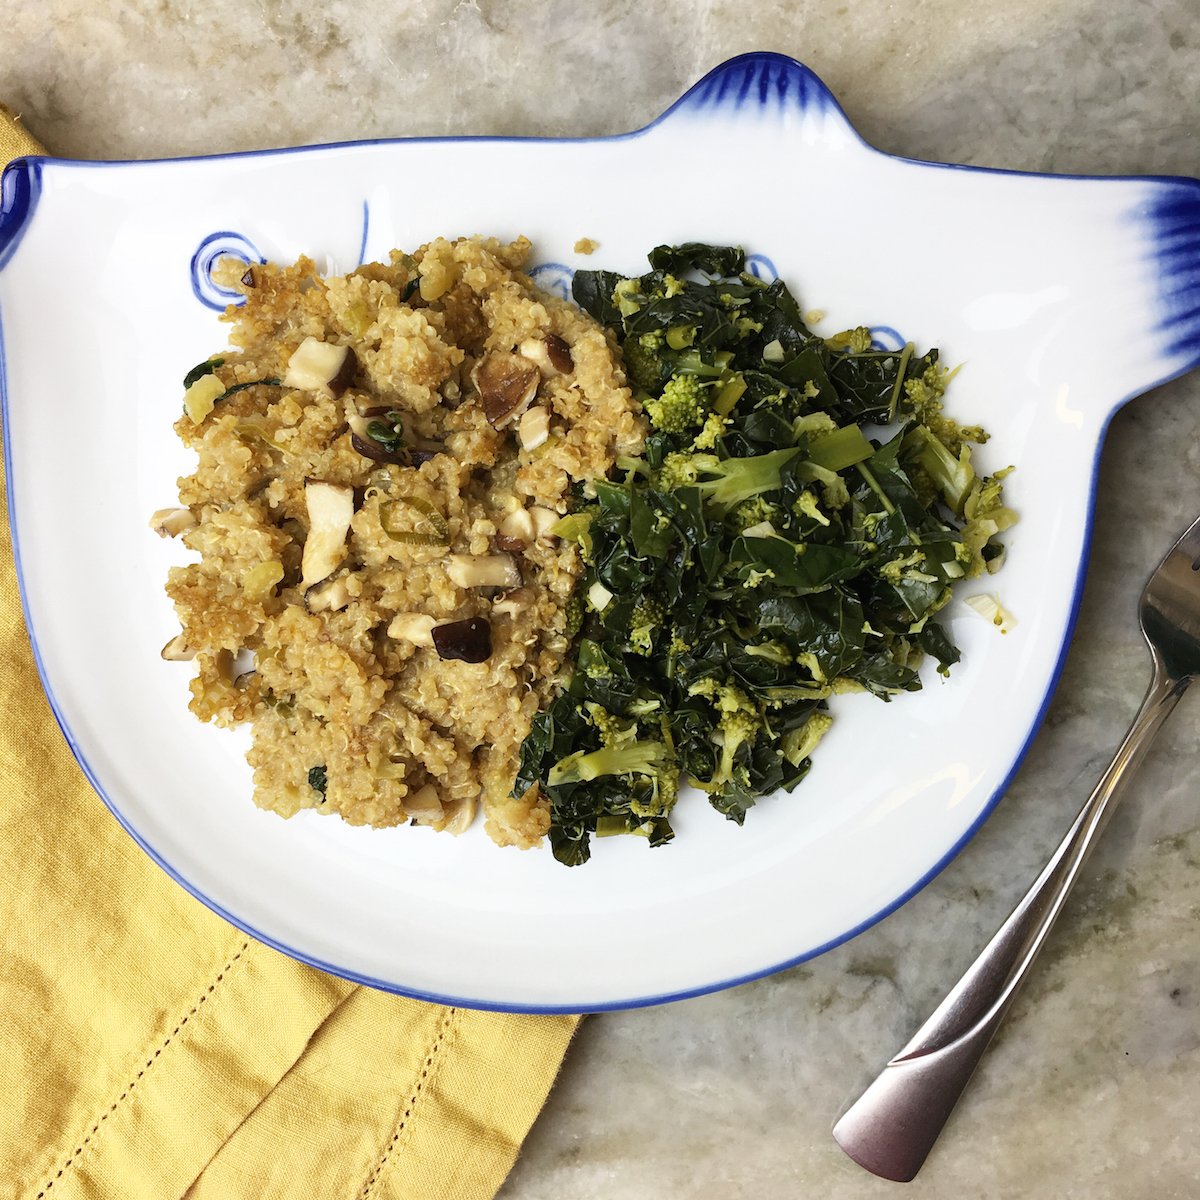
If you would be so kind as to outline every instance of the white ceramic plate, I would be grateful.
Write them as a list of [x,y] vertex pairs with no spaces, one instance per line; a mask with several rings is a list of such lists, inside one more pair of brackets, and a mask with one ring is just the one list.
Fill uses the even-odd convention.
[[[1098,448],[1107,419],[1122,402],[1200,361],[1200,185],[1191,180],[1046,178],[896,160],[863,144],[817,77],[791,59],[756,53],[718,67],[653,124],[631,135],[595,140],[437,139],[369,143],[178,161],[108,164],[26,159],[5,173],[0,221],[0,301],[5,447],[11,517],[26,613],[44,683],[71,746],[97,790],[132,835],[179,883],[248,932],[298,958],[378,987],[475,1006],[535,1010],[607,1010],[717,989],[817,954],[878,920],[929,880],[980,826],[1028,745],[1055,681],[1078,601]],[[1010,497],[1023,514],[1002,574],[973,588],[996,588],[1020,622],[1006,638],[956,601],[948,623],[965,656],[950,678],[886,706],[866,696],[835,699],[836,723],[799,790],[760,802],[740,831],[698,799],[677,809],[677,841],[652,852],[637,838],[598,841],[590,865],[568,871],[544,853],[497,849],[478,827],[459,840],[417,829],[358,830],[308,812],[287,823],[252,807],[244,737],[200,725],[186,712],[188,666],[161,662],[158,649],[178,628],[162,587],[167,567],[187,552],[148,533],[147,514],[172,501],[189,459],[172,434],[183,371],[224,344],[213,309],[226,303],[207,273],[221,251],[288,261],[303,252],[343,268],[434,237],[475,232],[533,237],[543,285],[561,289],[582,264],[640,272],[650,246],[681,240],[743,243],[762,274],[782,273],[807,307],[826,310],[825,332],[867,322],[884,344],[939,344],[947,361],[966,364],[952,388],[953,407],[995,433],[979,457],[989,469],[1016,462]],[[681,189],[697,159],[735,164],[716,186]],[[572,254],[582,235],[601,243],[593,260]]]

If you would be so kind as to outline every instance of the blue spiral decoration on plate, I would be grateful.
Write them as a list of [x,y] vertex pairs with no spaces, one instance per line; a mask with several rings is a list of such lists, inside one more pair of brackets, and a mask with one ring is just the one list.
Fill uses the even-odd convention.
[[530,279],[540,288],[565,300],[570,299],[574,270],[565,264],[554,262],[547,262],[533,267],[529,272]]
[[881,351],[901,351],[907,343],[907,339],[893,327],[884,325],[877,325],[869,327],[872,338],[871,344],[873,349]]
[[190,272],[193,291],[197,299],[209,308],[222,312],[229,304],[240,305],[246,298],[237,290],[218,285],[212,277],[212,270],[218,260],[224,257],[233,257],[247,263],[262,263],[266,261],[252,241],[243,235],[232,231],[218,231],[207,236],[200,243],[191,259]]
[[773,262],[768,256],[757,253],[746,256],[744,269],[750,274],[769,284],[778,278],[778,272]]

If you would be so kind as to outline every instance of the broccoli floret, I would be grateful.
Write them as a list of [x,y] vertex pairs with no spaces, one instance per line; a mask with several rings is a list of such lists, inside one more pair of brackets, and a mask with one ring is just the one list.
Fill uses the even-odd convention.
[[661,329],[635,337],[628,338],[621,349],[627,378],[634,387],[653,394],[658,392],[668,371],[662,353],[664,338]]
[[831,349],[845,351],[852,354],[860,354],[869,351],[872,346],[872,337],[870,329],[866,327],[860,326],[836,334],[826,339],[826,343]]
[[586,702],[583,706],[589,722],[599,733],[603,747],[611,749],[625,746],[637,741],[637,721],[626,721],[615,716],[601,705],[593,702]]
[[669,491],[681,487],[694,485],[699,477],[699,469],[695,462],[697,456],[683,452],[674,452],[666,455],[656,475],[655,484],[660,490]]
[[927,368],[919,378],[907,380],[904,385],[905,399],[903,408],[914,416],[919,423],[927,427],[932,435],[943,444],[951,455],[959,457],[964,443],[984,444],[990,436],[979,426],[963,426],[943,415],[941,399],[954,372],[944,370],[935,364]]
[[801,493],[792,506],[793,511],[797,516],[809,518],[826,527],[830,526],[830,521],[820,510],[816,496],[811,490],[806,489]]
[[634,607],[628,638],[629,649],[634,653],[645,656],[651,654],[653,647],[653,640],[666,614],[665,606],[659,601],[643,596]]
[[971,448],[962,437],[957,440],[958,449],[956,453],[934,433],[928,425],[917,425],[906,437],[902,445],[903,452],[912,458],[929,477],[937,488],[948,507],[956,513],[962,514],[966,496],[976,481],[976,475],[971,462]]
[[731,682],[722,682],[711,676],[697,681],[689,687],[688,694],[702,696],[710,700],[718,715],[716,735],[720,743],[720,753],[712,778],[708,780],[695,780],[697,786],[710,793],[721,793],[731,786],[746,788],[749,783],[748,767],[738,760],[738,752],[744,745],[752,749],[763,724],[762,714],[741,689]]
[[781,748],[784,756],[794,767],[798,767],[803,760],[810,757],[813,751],[833,723],[832,717],[823,712],[813,712],[802,726],[785,734],[781,741]]
[[718,441],[723,437],[728,419],[716,412],[711,412],[705,420],[704,424],[692,444],[691,450],[710,450],[715,449]]
[[594,751],[578,751],[559,760],[549,771],[546,782],[549,787],[557,787],[566,784],[590,781],[602,776],[616,775],[620,776],[631,775],[657,776],[662,768],[670,766],[671,756],[662,741],[629,741],[619,746],[606,746]]
[[661,397],[645,401],[643,406],[653,427],[660,432],[671,433],[684,433],[702,425],[708,413],[708,400],[707,389],[695,375],[675,375],[670,378],[663,390]]
[[759,494],[737,505],[730,516],[731,521],[740,532],[766,522],[778,524],[780,513],[779,506],[767,499],[765,495]]
[[976,577],[988,570],[988,561],[984,554],[985,549],[990,549],[991,538],[1013,526],[1018,518],[1015,512],[1003,504],[1002,481],[1012,471],[1010,467],[977,481],[965,499],[962,511],[967,521],[961,535],[970,557],[965,569],[967,577]]

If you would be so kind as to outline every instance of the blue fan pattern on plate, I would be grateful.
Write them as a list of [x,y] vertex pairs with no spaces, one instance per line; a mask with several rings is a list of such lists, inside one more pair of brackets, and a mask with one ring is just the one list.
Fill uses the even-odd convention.
[[822,111],[837,107],[833,96],[813,72],[793,60],[769,53],[752,53],[729,61],[700,81],[680,102],[679,107],[701,110],[718,108],[737,111],[749,106],[799,112],[810,110]]
[[1179,178],[1155,181],[1150,201],[1144,215],[1149,224],[1163,315],[1158,328],[1167,337],[1165,352],[1185,358],[1190,365],[1200,359],[1200,181]]
[[242,234],[230,231],[217,231],[202,239],[191,259],[190,270],[193,291],[197,299],[210,308],[223,312],[229,304],[244,304],[244,297],[236,290],[218,285],[211,275],[215,264],[221,257],[233,257],[247,263],[262,263],[266,261],[254,244]]

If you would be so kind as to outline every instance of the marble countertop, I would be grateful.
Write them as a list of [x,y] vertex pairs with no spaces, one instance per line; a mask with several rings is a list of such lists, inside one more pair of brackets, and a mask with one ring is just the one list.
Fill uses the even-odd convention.
[[[602,0],[594,4],[489,0],[361,2],[118,0],[101,7],[82,0],[8,4],[0,50],[0,95],[57,154],[104,158],[147,157],[387,135],[473,133],[594,135],[627,130],[653,117],[709,67],[745,49],[779,49],[808,63],[827,81],[869,141],[904,155],[1022,169],[1109,173],[1200,174],[1200,39],[1193,0],[1012,0],[985,8],[959,0],[731,3],[727,0]],[[1114,419],[1104,450],[1087,589],[1066,670],[1043,729],[1003,803],[970,845],[931,885],[883,923],[815,961],[731,991],[666,1007],[588,1018],[502,1196],[509,1200],[641,1200],[645,1197],[878,1197],[898,1192],[850,1164],[830,1139],[831,1122],[943,995],[1037,872],[1117,745],[1148,681],[1148,659],[1134,620],[1141,583],[1177,533],[1200,509],[1200,376],[1191,375],[1136,401]],[[906,1194],[925,1200],[1029,1197],[1182,1200],[1200,1195],[1195,1113],[1200,1103],[1200,755],[1200,699],[1182,703],[1129,792],[1042,960],[929,1163]]]

